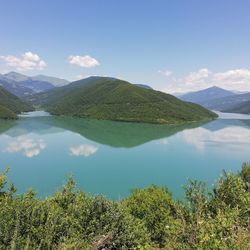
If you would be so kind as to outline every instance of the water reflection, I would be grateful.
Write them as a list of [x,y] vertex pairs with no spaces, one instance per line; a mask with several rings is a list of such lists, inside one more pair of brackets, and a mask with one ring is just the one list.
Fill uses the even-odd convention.
[[[198,150],[202,151],[207,146],[212,145],[226,144],[231,147],[245,145],[249,145],[250,141],[250,131],[249,133],[250,120],[224,119],[220,119],[206,123],[192,123],[184,125],[173,126],[131,123],[105,121],[57,117],[48,116],[36,117],[31,116],[14,122],[1,121],[0,128],[0,134],[3,133],[8,136],[15,139],[9,141],[7,146],[4,151],[9,153],[22,152],[25,156],[30,157],[38,155],[47,145],[42,138],[33,139],[31,134],[43,135],[61,133],[68,131],[78,134],[90,140],[98,143],[115,147],[121,147],[128,148],[137,146],[153,140],[159,140],[159,144],[169,144],[167,137],[171,136],[181,131],[181,136],[186,143],[194,145]],[[87,156],[97,153],[98,147],[88,144],[80,144],[78,145],[71,145],[68,150],[70,155],[75,156]]]
[[189,129],[197,127],[201,125],[201,123],[194,123],[186,125],[171,126],[146,124],[132,123],[119,122],[105,121],[82,119],[56,117],[51,118],[44,121],[54,127],[62,128],[79,134],[92,141],[102,144],[108,145],[114,147],[120,147],[129,148],[137,146],[153,140],[164,138],[168,137],[176,133],[185,129]]
[[248,128],[240,127],[228,127],[219,129],[215,131],[211,131],[207,129],[202,127],[192,130],[188,130],[184,131],[181,135],[186,142],[195,146],[197,150],[202,151],[206,148],[210,146],[215,146],[220,147],[224,144],[224,148],[229,148],[237,150],[242,150],[240,151],[248,150],[250,146],[250,131]]
[[[58,133],[65,131],[70,131],[79,134],[92,141],[114,147],[120,147],[129,148],[138,146],[150,141],[168,137],[173,135],[182,130],[195,128],[200,126],[202,123],[192,123],[184,125],[172,126],[133,123],[117,122],[82,119],[45,116],[43,117],[33,117],[21,118],[17,123],[15,127],[10,129],[6,126],[5,134],[14,137],[25,135],[32,133],[38,134],[40,135]],[[1,132],[4,133],[4,127]],[[73,152],[78,151],[74,149]]]
[[47,145],[46,144],[43,139],[35,139],[25,135],[23,136],[18,136],[17,138],[11,139],[10,140],[7,145],[7,147],[2,151],[4,152],[11,153],[15,153],[19,152],[23,154],[25,156],[29,158],[31,158],[40,154],[41,151],[46,148]]
[[82,156],[87,157],[96,153],[98,149],[99,148],[89,144],[82,144],[77,146],[71,147],[69,148],[70,154],[70,155],[75,156]]
[[1,134],[13,127],[17,124],[16,121],[1,120],[0,118],[0,134]]

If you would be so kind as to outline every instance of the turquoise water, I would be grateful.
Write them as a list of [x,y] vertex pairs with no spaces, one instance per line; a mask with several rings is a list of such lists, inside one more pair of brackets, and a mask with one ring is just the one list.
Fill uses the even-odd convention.
[[102,194],[113,199],[119,199],[127,196],[131,189],[156,184],[168,187],[175,197],[183,197],[183,187],[189,179],[197,179],[207,182],[210,187],[221,174],[223,169],[233,171],[238,171],[242,163],[250,160],[250,116],[221,114],[219,119],[204,124],[198,123],[185,126],[169,126],[126,123],[68,118],[58,118],[38,112],[22,116],[18,121],[9,122],[0,120],[0,172],[9,167],[9,181],[15,184],[20,194],[31,187],[42,197],[50,195],[61,187],[70,174],[77,180],[78,187],[92,194]]

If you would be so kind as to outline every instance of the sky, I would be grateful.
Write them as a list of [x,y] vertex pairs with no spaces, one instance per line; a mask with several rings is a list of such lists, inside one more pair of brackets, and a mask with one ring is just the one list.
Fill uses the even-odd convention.
[[93,75],[110,76],[115,77],[139,84],[147,84],[158,90],[170,93],[193,91],[216,85],[227,89],[239,91],[250,91],[250,0],[139,0],[62,0],[58,1],[46,0],[0,0],[0,73],[15,71],[31,76],[39,74],[60,77],[72,81]]

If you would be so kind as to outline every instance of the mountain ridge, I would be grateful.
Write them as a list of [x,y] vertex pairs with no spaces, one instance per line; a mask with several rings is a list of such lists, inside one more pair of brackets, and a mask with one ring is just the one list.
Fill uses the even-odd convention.
[[221,111],[225,112],[236,113],[246,114],[250,114],[250,97],[248,101],[246,101],[236,104],[233,106],[224,110]]
[[236,94],[235,93],[231,91],[221,88],[220,88],[216,86],[213,86],[211,87],[197,91],[187,93],[179,96],[180,99],[187,101],[195,102],[196,103],[201,104],[205,101],[211,100],[212,99],[224,97],[232,95]]
[[26,96],[45,91],[49,90],[58,86],[64,85],[69,83],[68,81],[59,78],[41,75],[33,76],[27,76],[13,71],[6,74],[0,75],[0,85],[13,94],[21,98],[23,98]]
[[[250,100],[250,93],[248,92],[235,92],[227,90],[215,86],[213,87],[202,90],[190,93],[185,94],[181,96],[179,96],[180,99],[189,101],[202,105],[202,106],[211,110],[215,110],[225,112],[232,112],[234,109],[238,114],[240,110],[246,110],[243,112],[248,112],[247,109],[247,102],[245,108],[244,107],[244,102],[246,102]],[[212,95],[212,93],[217,91],[217,95]]]
[[217,117],[214,113],[196,104],[184,102],[173,96],[162,92],[140,87],[125,81],[113,78],[103,77],[92,77],[74,82],[66,86],[54,89],[50,91],[35,95],[30,101],[36,105],[40,105],[47,111],[55,115],[60,115],[99,119],[102,120],[111,120],[135,122],[157,123],[170,124],[185,122],[198,121]]

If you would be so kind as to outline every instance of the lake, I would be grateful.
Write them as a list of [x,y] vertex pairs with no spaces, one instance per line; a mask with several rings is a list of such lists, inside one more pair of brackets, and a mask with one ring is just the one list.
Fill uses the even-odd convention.
[[139,188],[154,184],[168,187],[175,197],[181,198],[183,194],[183,187],[189,179],[195,179],[205,181],[210,187],[219,177],[223,170],[238,172],[242,163],[250,161],[250,115],[221,114],[218,119],[210,122],[173,126],[127,123],[70,118],[54,117],[42,112],[33,112],[26,115],[22,115],[18,121],[0,121],[0,172],[9,167],[8,180],[17,187],[18,193],[22,193],[31,187],[35,190],[40,197],[48,196],[60,188],[65,182],[68,176],[72,175],[75,179],[79,188],[94,195],[101,194],[116,200],[127,196],[133,188]]

